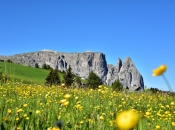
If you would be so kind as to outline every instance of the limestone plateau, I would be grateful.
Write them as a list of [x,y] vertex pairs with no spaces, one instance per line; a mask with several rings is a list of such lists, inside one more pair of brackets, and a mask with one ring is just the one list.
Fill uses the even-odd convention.
[[0,60],[5,60],[9,59],[13,61],[15,63],[21,64],[26,66],[30,66],[34,67],[37,62],[40,68],[45,63],[51,67],[59,70],[62,71],[67,69],[69,65],[71,65],[72,71],[74,74],[83,78],[87,78],[90,72],[92,71],[96,73],[102,80],[104,84],[110,85],[116,80],[119,78],[120,81],[126,89],[127,86],[130,90],[142,91],[144,88],[144,83],[142,75],[139,72],[133,63],[130,57],[127,57],[123,63],[122,62],[120,58],[118,58],[118,61],[116,66],[110,65],[112,64],[107,64],[106,59],[104,54],[100,52],[92,52],[72,53],[68,53],[52,51],[41,51],[28,53],[18,54],[11,56],[0,56]]

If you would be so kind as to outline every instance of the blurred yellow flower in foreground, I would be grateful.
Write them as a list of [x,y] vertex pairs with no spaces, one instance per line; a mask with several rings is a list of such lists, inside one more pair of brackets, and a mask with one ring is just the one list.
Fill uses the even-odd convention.
[[151,75],[155,76],[159,76],[163,74],[166,70],[166,68],[167,68],[165,64],[163,65],[162,65],[156,69],[153,70],[153,74]]
[[175,122],[172,122],[172,126],[175,126]]
[[124,111],[119,114],[116,119],[116,123],[118,128],[121,130],[128,130],[132,129],[137,125],[139,120],[139,116],[138,113],[133,110],[126,110],[128,111]]
[[170,92],[174,92],[173,91],[168,81],[165,76],[165,75],[162,74],[166,71],[167,66],[164,64],[162,65],[156,69],[154,71],[153,69],[153,74],[151,75],[155,76],[159,76],[162,75],[168,87]]

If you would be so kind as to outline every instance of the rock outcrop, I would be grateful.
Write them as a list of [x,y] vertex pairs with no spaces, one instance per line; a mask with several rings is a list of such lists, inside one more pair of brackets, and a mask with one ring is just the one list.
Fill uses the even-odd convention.
[[126,59],[122,65],[122,62],[120,58],[119,58],[116,66],[111,65],[106,63],[106,59],[104,54],[99,52],[94,52],[74,53],[69,53],[50,51],[39,51],[37,52],[33,52],[29,53],[19,54],[11,56],[0,56],[0,59],[3,60],[11,59],[14,63],[17,63],[25,65],[34,67],[37,62],[40,68],[45,63],[51,66],[49,67],[55,68],[61,71],[65,71],[68,67],[70,64],[74,74],[81,77],[86,78],[88,77],[90,71],[94,71],[102,80],[105,84],[110,85],[116,80],[119,78],[119,79],[122,83],[124,87],[128,87],[131,90],[140,90],[144,89],[144,84],[143,79],[141,75],[134,65],[130,57],[126,58]]
[[143,79],[141,75],[136,68],[132,61],[130,57],[127,57],[124,62],[119,73],[118,72],[119,79],[125,87],[125,88],[127,87],[131,90],[139,90],[143,88],[140,86],[144,86],[144,84]]

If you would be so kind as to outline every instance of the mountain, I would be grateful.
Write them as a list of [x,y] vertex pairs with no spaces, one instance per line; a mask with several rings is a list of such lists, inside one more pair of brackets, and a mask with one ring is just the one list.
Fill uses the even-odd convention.
[[127,87],[131,90],[143,90],[144,88],[144,83],[142,75],[139,72],[132,61],[130,57],[127,57],[123,63],[122,62],[120,58],[119,58],[116,66],[110,65],[112,64],[107,64],[106,59],[104,54],[100,52],[94,52],[88,51],[81,53],[71,53],[59,52],[49,50],[45,50],[41,51],[28,53],[18,54],[11,56],[0,56],[0,60],[5,60],[9,59],[18,64],[22,64],[26,66],[30,66],[34,67],[37,62],[40,68],[45,63],[53,68],[55,68],[62,71],[67,69],[69,65],[71,65],[73,73],[78,76],[82,77],[83,78],[87,78],[89,74],[90,71],[94,71],[102,80],[104,84],[111,85],[115,80],[119,79],[125,88]]

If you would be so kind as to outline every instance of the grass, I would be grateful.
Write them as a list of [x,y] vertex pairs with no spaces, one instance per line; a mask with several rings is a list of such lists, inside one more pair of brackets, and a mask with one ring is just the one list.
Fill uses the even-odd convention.
[[122,111],[130,109],[135,109],[140,115],[140,119],[139,123],[134,130],[155,130],[156,126],[160,126],[160,130],[174,130],[173,121],[175,124],[175,106],[174,104],[175,98],[172,96],[159,93],[154,94],[148,93],[139,93],[129,92],[125,93],[112,91],[111,87],[102,86],[104,87],[95,90],[89,89],[63,89],[59,86],[48,87],[44,87],[40,85],[25,85],[17,83],[17,84],[12,86],[10,82],[0,87],[0,118],[1,130],[3,126],[7,130],[24,130],[46,130],[55,126],[55,123],[63,122],[62,125],[64,125],[63,130],[90,130],[88,129],[97,130],[118,130],[116,126],[115,120],[117,115]]
[[[40,84],[44,84],[45,79],[47,76],[49,72],[49,70],[42,69],[38,68],[34,68],[27,66],[25,66],[17,64],[5,62],[0,62],[0,67],[2,67],[2,71],[3,73],[7,73],[11,80],[18,81],[24,80],[23,81],[23,83],[29,84],[34,83]],[[58,73],[60,77],[61,81],[63,79],[63,75],[62,73]]]

